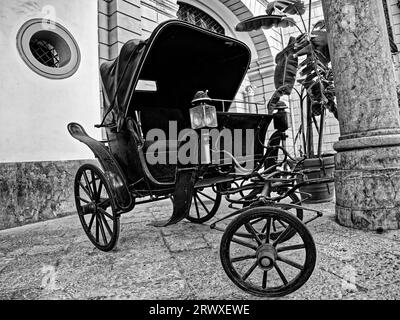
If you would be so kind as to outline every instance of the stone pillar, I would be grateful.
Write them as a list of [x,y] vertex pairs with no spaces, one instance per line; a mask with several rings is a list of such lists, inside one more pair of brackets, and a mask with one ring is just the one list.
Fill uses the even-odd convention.
[[400,229],[400,117],[396,94],[395,81],[382,2],[374,0],[322,0],[329,33],[329,42],[335,78],[341,137],[334,147],[337,152],[335,177],[336,183],[336,213],[338,222],[344,226],[374,230]]
[[251,113],[257,113],[257,108],[255,104],[254,97],[255,93],[254,88],[252,85],[248,85],[245,89],[246,100],[248,103],[247,107],[247,111]]

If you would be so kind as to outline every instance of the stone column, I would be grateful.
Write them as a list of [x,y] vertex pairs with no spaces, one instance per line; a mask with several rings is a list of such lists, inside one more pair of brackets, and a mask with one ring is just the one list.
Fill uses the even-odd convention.
[[396,94],[395,81],[382,2],[374,0],[322,0],[329,33],[329,42],[335,78],[341,137],[334,147],[338,153],[336,159],[336,213],[338,222],[344,226],[374,230],[400,229],[400,117]]
[[254,88],[252,85],[248,85],[245,89],[245,94],[248,102],[247,111],[251,113],[257,113],[258,110],[257,109],[255,104],[254,97],[255,93]]

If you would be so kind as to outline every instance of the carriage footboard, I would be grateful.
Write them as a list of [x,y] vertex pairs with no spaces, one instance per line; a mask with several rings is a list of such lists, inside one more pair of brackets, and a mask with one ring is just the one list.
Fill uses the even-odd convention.
[[89,147],[99,161],[103,168],[106,176],[109,182],[111,191],[116,205],[120,211],[125,212],[130,211],[133,203],[133,200],[127,186],[126,180],[117,162],[105,145],[89,136],[85,131],[82,126],[76,123],[70,123],[68,126],[68,130],[72,137],[83,143]]

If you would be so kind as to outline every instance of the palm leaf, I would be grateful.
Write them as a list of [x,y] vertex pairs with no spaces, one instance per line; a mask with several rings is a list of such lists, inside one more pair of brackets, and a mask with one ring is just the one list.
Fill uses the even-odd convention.
[[285,85],[283,86],[278,88],[274,93],[270,99],[267,105],[268,113],[271,114],[279,103],[280,103],[280,99],[283,95],[287,95],[289,91],[289,89],[287,85]]
[[313,31],[317,29],[318,30],[325,30],[326,28],[326,23],[324,19],[323,20],[319,20],[313,27]]
[[247,32],[257,30],[264,28],[265,29],[269,29],[273,27],[280,27],[285,28],[291,26],[296,26],[296,22],[292,18],[281,15],[263,15],[261,16],[253,17],[245,20],[239,23],[236,27],[236,31],[241,32]]
[[269,3],[268,3],[266,11],[267,15],[271,15],[273,12],[277,10],[283,13],[293,15],[303,15],[305,12],[305,6],[303,1],[299,0],[281,0],[277,1],[273,1]]
[[298,58],[294,56],[295,52],[294,47],[295,42],[296,44],[296,38],[291,37],[288,44],[286,48],[279,53],[276,57],[276,65],[274,78],[275,88],[277,89],[284,86],[288,89],[284,94],[290,95],[296,80],[296,77],[298,69]]
[[328,61],[329,63],[330,59],[329,50],[328,39],[328,35],[327,31],[317,30],[319,31],[313,31],[311,41],[312,45],[313,44],[315,51],[317,51],[323,55]]
[[[312,110],[314,115],[317,116],[321,114],[323,108],[327,108],[336,118],[338,117],[336,104],[335,97],[335,90],[334,86],[333,81],[329,81],[325,79],[323,83],[318,81],[314,83],[314,84],[309,91],[309,96],[312,102]],[[328,75],[326,78],[330,76]]]

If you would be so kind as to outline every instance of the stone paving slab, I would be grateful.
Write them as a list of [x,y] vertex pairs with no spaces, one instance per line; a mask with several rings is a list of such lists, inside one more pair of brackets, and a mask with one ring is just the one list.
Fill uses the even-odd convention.
[[[117,249],[107,254],[97,250],[86,237],[76,216],[68,217],[7,230],[0,231],[0,299],[223,299],[262,299],[243,292],[233,284],[223,270],[219,256],[219,245],[222,233],[203,225],[184,222],[165,228],[156,228],[150,225],[154,221],[167,218],[172,208],[170,201],[166,200],[156,204],[144,204],[121,218],[121,231],[120,240]],[[297,291],[281,299],[299,300],[322,299],[400,299],[400,231],[393,231],[380,234],[344,228],[335,222],[333,203],[309,206],[324,212],[324,217],[308,225],[316,244],[318,254],[316,267],[309,281]],[[214,221],[231,210],[223,203]]]

